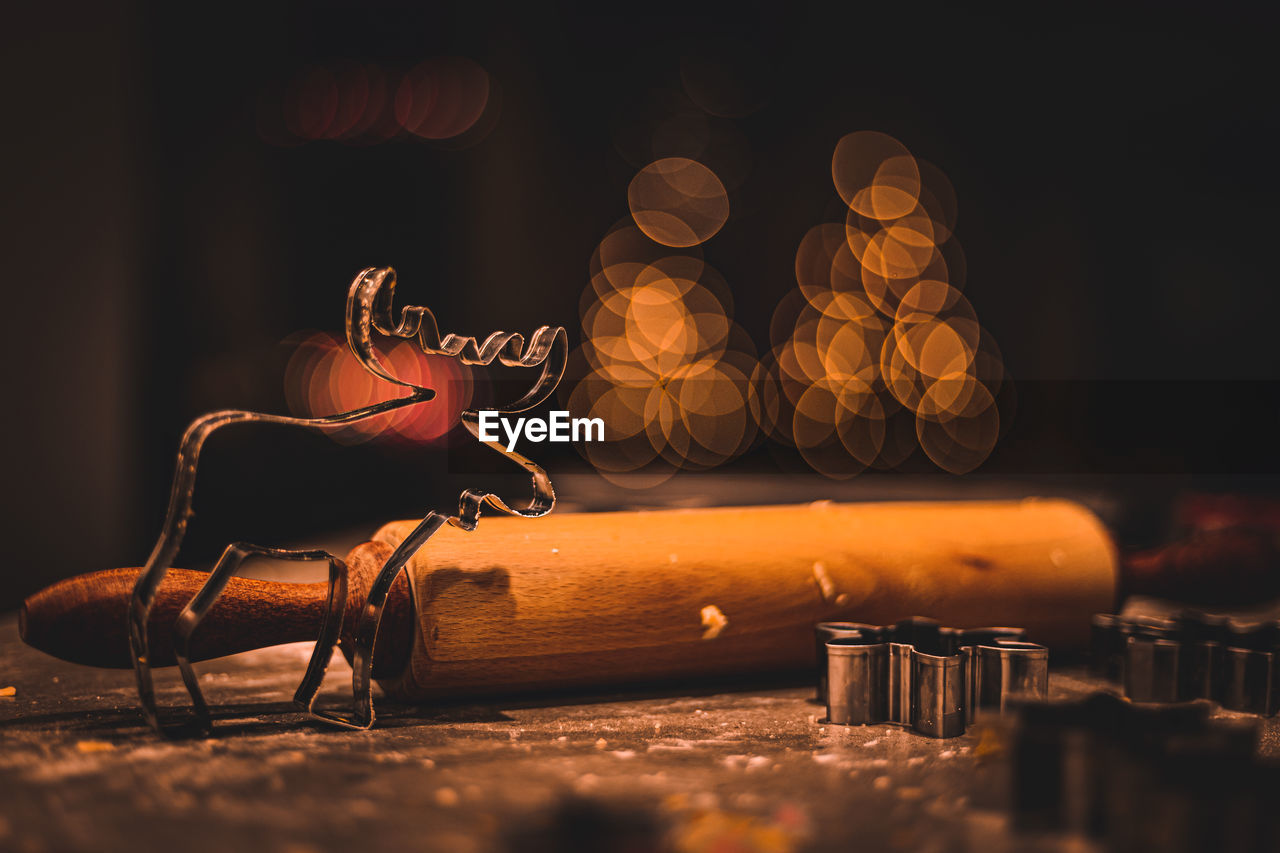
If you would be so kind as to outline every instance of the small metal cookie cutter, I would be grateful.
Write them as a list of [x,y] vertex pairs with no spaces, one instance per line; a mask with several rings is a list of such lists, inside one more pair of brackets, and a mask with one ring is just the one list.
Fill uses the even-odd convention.
[[1047,697],[1048,649],[1025,641],[1025,629],[1000,627],[965,629],[944,628],[936,620],[914,617],[886,627],[854,623],[821,623],[814,628],[825,657],[825,696],[820,682],[820,698],[826,702],[828,722],[841,725],[898,724],[930,737],[945,738],[962,735],[981,709],[1003,710],[1011,697]]
[[1237,616],[1184,609],[1164,616],[1154,613],[1146,615],[1095,614],[1092,625],[1093,662],[1096,674],[1121,683],[1125,697],[1135,702],[1169,703],[1208,699],[1230,710],[1267,716],[1280,713],[1280,620]]
[[[1074,834],[1082,844],[1071,844],[1074,849],[1187,853],[1209,850],[1259,851],[1280,849],[1280,812],[1274,806],[1280,796],[1280,764],[1257,754],[1263,727],[1259,719],[1214,717],[1211,703],[1204,701],[1163,704],[1131,703],[1111,693],[1101,692],[1069,700],[1019,702],[1001,736],[1008,759],[1011,824],[1016,831]],[[1050,849],[1069,849],[1056,844]]]

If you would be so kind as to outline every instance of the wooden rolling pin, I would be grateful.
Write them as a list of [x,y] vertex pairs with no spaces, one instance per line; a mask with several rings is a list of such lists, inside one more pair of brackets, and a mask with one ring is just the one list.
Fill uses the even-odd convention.
[[[415,556],[391,594],[375,653],[375,674],[386,692],[405,701],[453,695],[642,682],[803,668],[813,665],[812,624],[826,619],[886,623],[911,615],[930,616],[952,626],[1012,625],[1026,627],[1031,639],[1059,648],[1086,644],[1091,614],[1114,607],[1119,567],[1115,545],[1099,520],[1082,506],[1063,500],[1033,499],[1015,502],[816,504],[751,508],[552,515],[542,520],[487,516],[473,533],[446,526]],[[68,579],[30,597],[23,606],[19,628],[27,643],[64,659],[104,666],[129,667],[125,609],[137,569],[120,569]],[[326,584],[287,584],[235,579],[192,638],[195,661],[283,642],[315,639],[325,606]],[[371,578],[415,521],[390,522],[350,554],[351,588],[343,631],[351,630]],[[169,634],[174,617],[203,581],[204,573],[173,570],[162,586],[148,626],[156,665],[172,661]]]

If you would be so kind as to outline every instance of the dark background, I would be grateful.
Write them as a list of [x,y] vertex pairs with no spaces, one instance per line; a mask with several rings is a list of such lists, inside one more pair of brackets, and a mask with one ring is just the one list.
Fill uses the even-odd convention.
[[[369,264],[397,267],[403,301],[431,305],[446,328],[477,334],[559,322],[574,336],[592,248],[626,210],[626,186],[636,170],[614,147],[614,130],[648,89],[679,86],[679,61],[728,36],[750,45],[769,96],[762,109],[733,123],[747,142],[749,172],[731,194],[731,219],[704,251],[734,289],[737,319],[765,346],[772,307],[793,284],[794,249],[808,228],[834,215],[830,154],[841,135],[866,128],[888,132],[948,174],[958,195],[970,301],[1001,347],[1018,389],[1017,417],[979,476],[1081,477],[1183,488],[1270,490],[1280,462],[1275,445],[1277,355],[1275,26],[1260,10],[1162,6],[1143,11],[979,13],[921,5],[744,3],[720,12],[684,4],[575,7],[421,3],[209,5],[125,2],[6,9],[2,59],[5,334],[5,565],[0,571],[0,608],[58,576],[143,561],[161,520],[178,436],[191,417],[219,406],[283,411],[284,338],[303,328],[338,330],[349,277]],[[275,543],[447,505],[459,482],[439,454],[376,446],[344,449],[325,438],[263,431],[220,438],[209,448],[186,565],[236,537]],[[442,53],[471,57],[489,71],[497,93],[497,124],[471,148],[400,139],[365,147],[318,141],[287,148],[266,143],[256,129],[256,103],[307,65],[356,60],[402,70]],[[764,447],[734,467],[758,478],[792,463]],[[582,468],[575,456],[552,456],[558,466]]]

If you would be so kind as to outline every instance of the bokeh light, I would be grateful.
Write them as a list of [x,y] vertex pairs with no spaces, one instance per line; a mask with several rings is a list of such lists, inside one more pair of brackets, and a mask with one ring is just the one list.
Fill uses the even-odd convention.
[[[580,307],[584,344],[571,358],[572,381],[562,393],[575,416],[600,417],[606,423],[606,442],[581,445],[580,451],[603,476],[623,485],[645,488],[680,470],[699,470],[725,464],[766,438],[794,449],[811,468],[831,478],[849,478],[867,469],[893,470],[920,454],[932,464],[956,475],[972,471],[989,457],[1009,419],[1002,407],[1009,386],[999,350],[964,293],[966,262],[956,235],[956,191],[938,167],[917,160],[901,142],[881,132],[858,132],[839,140],[830,165],[834,186],[846,209],[843,220],[818,224],[804,234],[795,251],[795,283],[776,306],[771,319],[769,346],[758,356],[749,336],[734,322],[732,292],[701,249],[727,222],[730,207],[724,181],[698,157],[675,154],[646,160],[627,188],[631,217],[607,232],[593,253]],[[703,145],[717,116],[734,110],[713,104],[718,71],[689,62],[684,67],[686,93],[702,110],[680,96],[655,96],[654,115],[627,127],[618,144],[642,155]]]
[[636,226],[650,239],[659,244],[671,247],[687,247],[703,243],[720,230],[729,216],[729,201],[724,185],[712,171],[697,161],[681,157],[672,157],[653,162],[639,172],[628,186],[628,203]]
[[[399,409],[325,432],[341,444],[356,444],[377,438],[398,440],[416,444],[440,442],[459,421],[461,411],[470,404],[472,393],[472,369],[449,357],[425,354],[411,341],[400,341],[377,354],[395,375],[415,385],[435,389],[436,397],[430,401]],[[377,379],[362,366],[342,339],[321,331],[294,335],[284,343],[292,348],[285,372],[285,397],[291,412],[301,417],[318,417],[357,409],[404,396],[402,388]]]
[[416,66],[400,81],[395,98],[395,115],[401,126],[410,133],[426,139],[440,140],[459,136],[477,123],[489,102],[490,82],[488,72],[468,58],[448,56],[430,59]]
[[591,258],[591,284],[584,292],[581,308],[584,343],[571,358],[566,406],[577,417],[600,417],[606,425],[605,442],[580,444],[580,452],[607,479],[633,488],[655,485],[679,470],[702,470],[720,465],[748,450],[757,436],[756,402],[751,376],[757,364],[748,335],[732,320],[733,301],[725,279],[703,259],[696,246],[679,251],[655,241],[630,220],[614,227],[599,243]]
[[1006,378],[999,351],[963,292],[965,257],[954,237],[957,205],[953,187],[937,167],[916,161],[904,145],[882,132],[858,132],[841,138],[832,156],[832,182],[848,209],[844,224],[826,223],[811,228],[800,241],[794,262],[797,287],[780,301],[769,328],[773,346],[752,376],[758,399],[753,410],[762,431],[778,441],[795,447],[811,467],[833,478],[849,477],[868,467],[891,469],[903,464],[919,448],[938,468],[963,474],[979,466],[993,450],[1004,423],[998,400]]
[[710,113],[692,101],[684,92],[667,88],[647,90],[635,97],[619,103],[611,129],[614,146],[626,162],[640,170],[656,160],[678,157],[694,160],[712,170],[726,188],[737,189],[747,178],[752,168],[752,157],[748,138],[737,122]]
[[333,140],[355,145],[375,144],[398,137],[437,140],[473,140],[494,124],[492,119],[480,120],[494,113],[494,93],[491,78],[482,66],[464,57],[445,56],[428,59],[402,74],[372,64],[344,61],[325,67],[304,67],[277,88],[269,88],[258,97],[257,122],[259,136],[271,145],[290,146],[321,140]]
[[837,191],[845,203],[860,215],[879,220],[892,220],[907,215],[917,206],[921,181],[918,166],[906,147],[888,135],[871,130],[846,135],[838,142],[832,160],[832,176]]

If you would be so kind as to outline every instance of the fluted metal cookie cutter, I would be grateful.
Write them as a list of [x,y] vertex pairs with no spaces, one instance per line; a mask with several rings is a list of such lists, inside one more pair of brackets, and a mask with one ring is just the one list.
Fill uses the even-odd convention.
[[1184,609],[1171,612],[1166,616],[1099,614],[1094,616],[1092,637],[1094,668],[1097,674],[1120,682],[1125,697],[1136,702],[1173,703],[1207,698],[1230,710],[1272,717],[1280,710],[1280,620],[1227,615]]
[[1204,701],[1150,705],[1128,702],[1113,694],[1100,692],[1072,700],[1020,702],[1003,737],[1009,758],[1012,827],[1036,833],[1063,832],[1092,838],[1085,849],[1113,851],[1272,851],[1280,849],[1280,812],[1273,806],[1280,796],[1280,764],[1257,754],[1263,728],[1257,719],[1229,719],[1213,716],[1211,703]]
[[1009,699],[1016,696],[1043,697],[1047,695],[1048,649],[1025,641],[1025,629],[1001,627],[962,629],[943,627],[935,620],[916,617],[886,627],[856,623],[820,623],[814,630],[825,655],[826,692],[827,720],[838,725],[898,724],[930,737],[945,738],[962,735],[980,709],[1003,710]]

